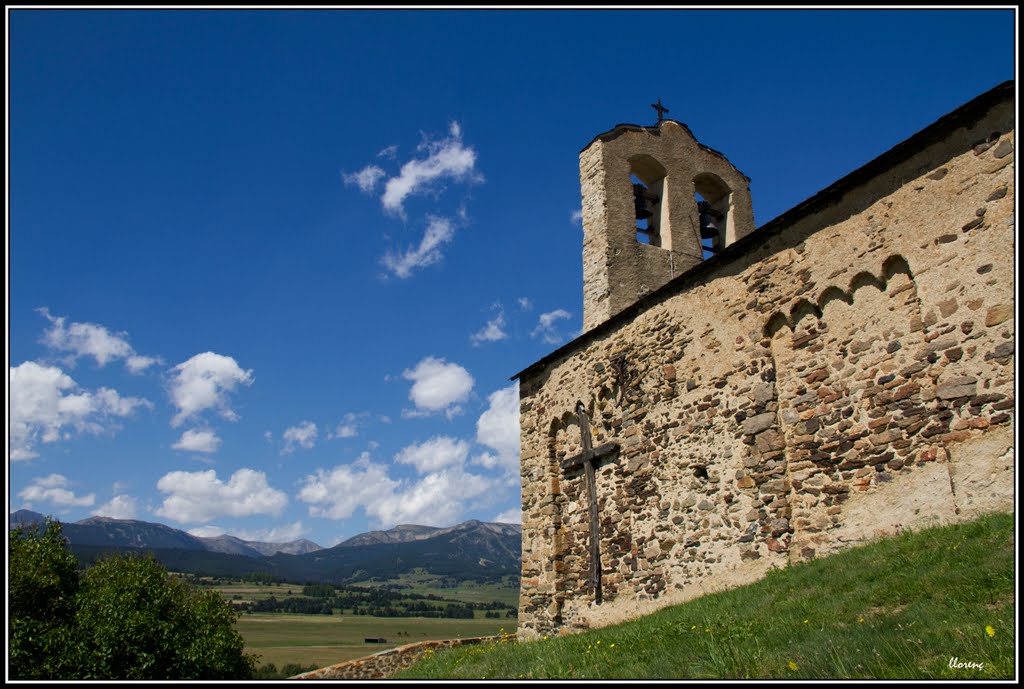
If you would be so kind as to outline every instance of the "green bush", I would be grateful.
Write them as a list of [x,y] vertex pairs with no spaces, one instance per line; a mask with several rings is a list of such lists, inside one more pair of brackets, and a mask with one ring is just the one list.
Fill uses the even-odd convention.
[[317,665],[302,666],[295,663],[289,663],[285,665],[279,670],[274,663],[270,663],[261,666],[255,671],[253,679],[288,679],[302,673],[309,672],[318,669]]
[[173,577],[151,556],[137,557],[111,556],[79,574],[75,558],[67,551],[57,522],[46,522],[44,529],[17,529],[10,533],[10,676],[23,679],[251,679],[255,668],[255,656],[243,654],[244,642],[234,627],[235,615],[229,604],[213,591],[204,591]]

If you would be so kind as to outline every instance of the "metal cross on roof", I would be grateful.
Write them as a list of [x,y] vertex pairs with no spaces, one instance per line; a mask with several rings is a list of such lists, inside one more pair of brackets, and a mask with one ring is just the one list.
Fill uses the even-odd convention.
[[651,104],[650,108],[651,107],[655,109],[658,113],[658,122],[660,123],[664,118],[664,114],[670,112],[668,108],[664,107],[661,102],[659,98],[656,104]]

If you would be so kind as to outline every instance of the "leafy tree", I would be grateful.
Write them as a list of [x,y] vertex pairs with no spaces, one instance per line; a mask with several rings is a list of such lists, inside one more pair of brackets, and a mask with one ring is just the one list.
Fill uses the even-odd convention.
[[34,679],[62,676],[74,670],[66,665],[72,659],[64,650],[72,645],[75,602],[79,587],[78,564],[76,558],[68,551],[58,523],[47,520],[44,525],[30,525],[11,530],[9,545],[9,663],[12,677]]
[[303,587],[303,595],[305,596],[326,598],[334,596],[336,591],[334,586],[329,584],[308,584]]
[[11,591],[11,676],[16,678],[59,679],[247,679],[253,676],[255,656],[243,654],[244,642],[234,627],[235,613],[216,591],[203,591],[171,576],[152,556],[115,556],[101,560],[81,574],[76,571],[74,557],[67,553],[58,522],[48,522],[41,534],[19,530],[12,532],[10,551]]
[[284,578],[265,572],[252,572],[245,575],[242,579],[260,584],[265,584],[284,583]]

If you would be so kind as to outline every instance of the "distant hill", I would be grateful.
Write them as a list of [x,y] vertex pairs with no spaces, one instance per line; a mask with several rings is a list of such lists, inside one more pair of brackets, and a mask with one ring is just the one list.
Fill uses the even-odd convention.
[[[395,527],[401,532],[374,542],[353,545],[351,539],[336,546],[297,557],[292,561],[276,557],[272,559],[285,573],[297,566],[313,580],[334,583],[347,583],[367,579],[389,579],[420,569],[433,574],[461,580],[492,580],[508,575],[519,575],[521,567],[521,525],[489,523],[471,520],[453,527],[435,529],[431,532],[422,531],[414,539],[396,540],[412,531],[407,527]],[[416,531],[431,527],[415,527]]]
[[[270,574],[292,582],[320,582],[341,584],[372,579],[387,580],[415,570],[459,580],[495,580],[508,575],[519,576],[521,563],[521,526],[517,524],[490,523],[471,520],[452,527],[401,525],[391,529],[360,534],[330,548],[323,548],[305,539],[284,543],[249,542],[232,536],[200,537],[157,523],[99,517],[92,517],[75,523],[62,523],[62,530],[72,550],[81,561],[88,562],[108,552],[150,552],[171,570],[212,576],[241,577],[257,572]],[[20,510],[10,515],[11,526],[42,522],[45,516],[28,510]]]
[[160,524],[133,520],[124,520],[105,517],[91,517],[74,523],[62,523],[63,535],[74,545],[86,545],[143,548],[164,548],[194,550],[207,550],[202,540],[184,531]]
[[370,531],[352,537],[340,543],[336,547],[349,547],[390,543],[404,543],[431,537],[443,529],[434,527],[414,525],[399,525],[389,530],[383,531]]
[[[260,558],[278,553],[300,554],[322,549],[317,543],[304,539],[282,543],[274,543],[247,541],[228,535],[213,537],[198,537],[181,530],[158,523],[96,516],[76,522],[61,522],[62,532],[72,546],[91,546],[110,549],[174,549],[204,551]],[[46,516],[29,510],[19,510],[9,515],[12,528],[21,525],[44,522]]]
[[10,514],[10,526],[13,528],[24,525],[28,525],[36,523],[42,523],[45,519],[45,515],[28,510],[22,509]]
[[251,557],[269,556],[278,553],[282,553],[296,555],[321,550],[322,546],[306,539],[302,539],[285,543],[279,543],[246,541],[227,534],[215,537],[202,537],[198,540],[203,541],[207,549],[214,552],[243,555]]
[[521,526],[516,524],[496,523],[488,523],[471,520],[462,524],[446,528],[415,525],[400,525],[385,531],[370,531],[350,538],[333,547],[348,547],[389,543],[404,543],[442,536],[457,530],[466,531],[467,525],[478,525],[497,534],[521,537]]

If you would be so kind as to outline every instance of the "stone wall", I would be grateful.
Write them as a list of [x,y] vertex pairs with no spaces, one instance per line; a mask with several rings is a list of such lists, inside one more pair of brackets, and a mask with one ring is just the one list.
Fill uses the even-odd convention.
[[400,670],[408,667],[428,653],[432,653],[438,650],[472,644],[495,643],[503,640],[502,636],[492,636],[461,639],[417,642],[390,649],[362,658],[300,674],[289,679],[343,679],[358,680],[387,678]]
[[[963,519],[988,511],[1014,509],[1014,108],[1012,83],[979,98],[649,297],[520,373],[523,512],[523,566],[519,621],[520,637],[610,624],[709,592],[755,580],[771,569],[908,528]],[[589,579],[589,511],[583,471],[558,466],[583,448],[575,406],[582,401],[589,413],[594,446],[616,441],[621,449],[596,464],[603,602],[597,605]]]

